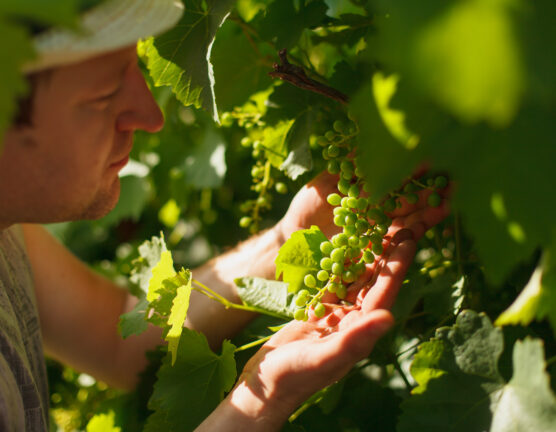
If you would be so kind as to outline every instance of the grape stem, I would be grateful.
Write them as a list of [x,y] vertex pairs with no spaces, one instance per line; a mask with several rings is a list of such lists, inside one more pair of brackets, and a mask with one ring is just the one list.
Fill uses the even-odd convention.
[[257,340],[250,343],[245,344],[235,349],[235,352],[238,352],[246,350],[257,346],[263,344],[270,339],[273,335],[268,335],[270,336],[267,336]]

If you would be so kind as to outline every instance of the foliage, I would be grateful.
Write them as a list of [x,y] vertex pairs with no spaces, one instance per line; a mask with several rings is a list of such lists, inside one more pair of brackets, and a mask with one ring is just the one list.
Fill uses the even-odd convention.
[[[549,431],[555,423],[556,353],[556,210],[551,197],[556,186],[555,106],[556,55],[545,46],[556,37],[552,21],[556,7],[553,1],[481,0],[278,0],[188,1],[182,23],[165,35],[142,42],[138,48],[149,84],[166,117],[166,128],[155,136],[137,132],[132,158],[135,162],[122,177],[122,200],[115,212],[102,220],[52,226],[68,246],[103,273],[118,282],[136,266],[130,289],[140,298],[135,311],[122,318],[121,329],[125,337],[145,330],[147,316],[178,343],[144,377],[145,396],[122,402],[122,394],[106,394],[102,408],[63,394],[68,407],[83,407],[77,427],[83,429],[92,413],[115,412],[114,425],[125,430],[192,430],[232,386],[241,357],[227,341],[220,356],[211,352],[202,336],[186,330],[174,336],[186,314],[190,289],[201,289],[190,274],[173,268],[193,268],[246,237],[237,224],[243,216],[251,230],[276,223],[299,186],[328,166],[320,146],[336,121],[353,118],[358,127],[357,165],[369,186],[369,198],[376,204],[424,166],[453,180],[452,217],[425,235],[394,309],[397,325],[343,381],[308,400],[285,427],[297,430],[391,430]],[[42,23],[71,25],[75,16],[73,2],[57,2],[58,11],[30,2],[9,2],[0,6],[0,32],[3,36],[6,62],[0,74],[0,130],[4,130],[26,85],[18,71],[33,55],[27,28],[19,14]],[[267,281],[245,277],[237,281],[246,308],[268,309],[273,315],[293,316],[292,291],[298,290],[307,271],[318,271],[324,234],[316,229],[295,234],[278,256],[277,273],[284,281]],[[349,95],[348,105],[269,77],[283,47],[292,65],[302,67],[309,78]],[[156,239],[140,249],[142,260],[132,263],[141,241],[158,234],[162,227],[168,247]],[[203,400],[196,391],[196,384],[212,389]],[[63,380],[53,373],[52,388],[56,395]],[[199,366],[207,375],[191,376],[191,365]],[[268,335],[248,328],[245,334]],[[160,276],[150,289],[152,274]],[[71,375],[78,393],[77,374]],[[91,400],[99,395],[90,390]]]

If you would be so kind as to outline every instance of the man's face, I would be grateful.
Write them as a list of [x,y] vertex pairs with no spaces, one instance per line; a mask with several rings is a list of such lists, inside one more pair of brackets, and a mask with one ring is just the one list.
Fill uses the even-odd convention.
[[55,69],[38,83],[34,98],[32,126],[24,128],[13,128],[6,133],[3,152],[0,156],[0,224],[23,222],[52,222],[69,220],[98,218],[109,212],[118,201],[120,188],[118,173],[127,162],[132,146],[133,132],[138,129],[155,132],[162,128],[163,117],[144,81],[138,65],[135,48],[131,47],[74,65]]

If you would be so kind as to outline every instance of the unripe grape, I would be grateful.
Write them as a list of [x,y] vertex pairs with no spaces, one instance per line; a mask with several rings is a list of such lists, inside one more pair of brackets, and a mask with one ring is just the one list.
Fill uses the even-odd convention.
[[396,200],[393,198],[389,198],[391,199],[386,200],[383,206],[385,211],[387,212],[391,212],[396,209]]
[[343,233],[338,233],[340,234],[336,234],[333,238],[334,239],[333,242],[334,246],[338,247],[342,246],[346,246],[348,243],[348,237],[347,235]]
[[322,156],[324,160],[330,160],[331,158],[328,152],[328,148],[324,148],[322,151]]
[[355,235],[351,235],[348,240],[348,244],[353,247],[355,247],[359,245],[359,237]]
[[383,238],[379,233],[375,232],[373,232],[370,236],[370,240],[373,244],[382,243]]
[[327,147],[329,157],[334,158],[338,157],[340,153],[340,151],[339,147],[333,144],[332,144]]
[[346,225],[345,227],[344,225],[343,231],[348,237],[353,235],[356,234],[357,229],[356,231],[355,225]]
[[435,187],[441,189],[445,188],[448,184],[448,179],[444,176],[438,176],[437,178],[436,176],[434,183]]
[[356,276],[354,272],[350,270],[346,270],[342,275],[342,279],[347,283],[351,283],[355,281],[356,280]]
[[359,188],[356,186],[358,185],[351,185],[348,191],[348,196],[353,198],[357,198],[359,195]]
[[375,225],[374,229],[376,232],[378,234],[382,236],[386,235],[387,231],[388,233],[388,228],[386,225],[382,224],[379,224]]
[[362,211],[366,210],[366,209],[368,206],[368,201],[366,198],[360,197],[357,201],[357,209],[361,210]]
[[328,140],[323,136],[318,136],[316,140],[317,144],[321,147],[327,147],[329,144]]
[[377,255],[381,255],[383,252],[383,247],[381,243],[376,243],[372,245],[372,251]]
[[240,227],[245,228],[249,227],[250,226],[252,222],[252,218],[248,216],[245,216],[241,218],[239,222]]
[[339,284],[336,291],[336,295],[339,299],[343,299],[345,298],[347,294],[347,290],[345,286],[343,284]]
[[331,251],[330,258],[331,258],[333,262],[339,263],[343,263],[345,258],[344,254],[344,250],[341,248],[337,248]]
[[329,256],[332,251],[334,248],[331,242],[329,241],[322,241],[320,245],[320,249],[323,254],[327,256]]
[[344,133],[345,129],[346,131],[346,127],[345,123],[340,120],[336,120],[333,124],[333,128],[336,132],[340,133]]
[[260,140],[255,140],[253,143],[253,148],[256,150],[262,150],[263,148],[263,146]]
[[342,173],[347,171],[352,173],[353,175],[353,165],[350,161],[346,160],[343,160],[340,165]]
[[221,124],[224,127],[228,127],[232,126],[234,120],[232,114],[229,112],[224,112],[221,116],[220,118]]
[[299,321],[303,321],[305,318],[305,309],[297,309],[294,313],[294,319]]
[[249,147],[251,146],[253,142],[251,138],[246,136],[241,139],[240,143],[242,147]]
[[334,132],[335,131],[327,131],[324,136],[328,141],[332,141],[336,135]]
[[342,194],[347,195],[350,187],[350,182],[344,179],[340,179],[338,183],[338,189]]
[[359,240],[359,245],[357,246],[361,249],[363,249],[367,247],[369,243],[369,237],[365,236],[361,236]]
[[327,166],[327,171],[331,174],[338,174],[340,171],[340,166],[337,160],[329,160]]
[[335,282],[333,282],[327,285],[327,290],[331,293],[336,293],[339,284]]
[[366,220],[362,219],[358,219],[355,224],[357,232],[361,233],[365,233],[369,228],[370,227],[369,223]]
[[296,306],[301,307],[302,307],[306,306],[308,298],[307,297],[307,296],[298,295],[296,298],[295,302]]
[[332,269],[333,261],[330,257],[325,257],[321,259],[320,263],[320,267],[324,270],[329,271]]
[[334,262],[331,270],[333,274],[337,275],[341,275],[344,267],[342,263]]
[[353,213],[351,212],[345,216],[345,224],[347,225],[351,225],[355,224],[357,220],[357,216]]
[[406,194],[408,194],[416,192],[418,189],[416,185],[410,181],[410,182],[405,185],[403,189]]
[[415,204],[417,203],[419,198],[417,194],[413,193],[410,193],[406,195],[405,196],[406,201],[410,204]]
[[357,208],[357,199],[352,197],[348,197],[347,202],[347,206],[350,208]]
[[436,207],[440,206],[442,200],[439,194],[435,192],[432,192],[427,199],[427,202],[430,207]]
[[320,270],[317,274],[317,279],[320,281],[324,281],[328,280],[329,276],[329,275],[328,271],[324,270]]
[[386,216],[380,209],[376,208],[371,208],[367,213],[367,217],[371,220],[375,221],[378,224],[384,223]]
[[320,302],[318,302],[314,308],[314,313],[317,318],[321,318],[325,316],[326,310],[325,306]]
[[331,205],[336,206],[340,205],[342,197],[338,194],[336,193],[332,193],[327,196],[327,202]]
[[428,178],[430,179],[427,179],[426,184],[427,182],[427,185],[432,187],[434,184],[434,180],[432,178]]
[[341,201],[341,206],[346,209],[350,208],[349,207],[348,202],[348,200],[351,198],[347,197],[343,197]]
[[365,250],[363,253],[363,261],[368,264],[370,264],[374,262],[375,258],[373,253],[369,250]]
[[310,288],[314,288],[316,285],[316,281],[315,277],[311,274],[307,274],[304,278],[304,283],[306,286]]
[[333,219],[333,222],[335,225],[340,227],[345,225],[345,218],[340,215],[335,215]]
[[353,178],[353,173],[349,171],[342,171],[340,175],[341,175],[341,178],[346,180],[349,181]]
[[286,184],[282,182],[278,182],[275,186],[275,190],[280,194],[286,194],[288,191],[287,185]]
[[361,250],[358,246],[351,247],[346,251],[346,255],[349,259],[353,259],[358,257],[360,255],[361,251]]
[[358,277],[362,275],[365,270],[365,263],[363,262],[358,262],[352,266],[352,270],[356,275],[356,277]]
[[348,213],[344,213],[345,211],[346,210],[341,207],[335,207],[333,210],[333,214],[334,216],[341,215],[345,217],[345,215]]

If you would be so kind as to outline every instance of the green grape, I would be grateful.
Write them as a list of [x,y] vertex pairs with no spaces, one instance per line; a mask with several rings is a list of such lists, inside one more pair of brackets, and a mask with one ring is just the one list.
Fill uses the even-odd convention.
[[329,160],[327,164],[327,171],[331,174],[336,174],[340,173],[340,166],[337,160]]
[[439,176],[435,178],[434,182],[434,186],[437,188],[442,189],[448,186],[448,179],[444,176]]
[[295,301],[296,306],[301,307],[302,307],[306,306],[308,298],[307,297],[307,296],[298,295]]
[[356,234],[356,230],[355,225],[347,225],[343,227],[343,232],[349,237],[355,234]]
[[345,258],[344,252],[343,248],[337,248],[333,250],[332,251],[330,255],[331,260],[336,263],[343,263]]
[[249,137],[243,137],[240,142],[241,146],[244,147],[250,147],[253,143],[252,139]]
[[368,201],[366,198],[360,197],[357,201],[357,208],[362,211],[366,210],[366,209],[368,206]]
[[340,165],[342,173],[343,172],[351,172],[353,175],[353,165],[350,161],[346,160],[343,160]]
[[348,243],[348,237],[347,235],[343,233],[339,233],[332,237],[332,242],[335,247],[337,247],[346,246]]
[[339,284],[335,282],[330,282],[332,283],[328,284],[327,289],[330,293],[336,293],[336,292],[338,288]]
[[383,206],[385,211],[387,212],[391,212],[395,210],[396,208],[396,200],[393,198],[389,198],[391,199],[386,200]]
[[377,255],[381,255],[383,252],[383,247],[381,243],[376,243],[372,245],[372,251]]
[[327,131],[324,136],[328,141],[332,141],[336,135],[333,131]]
[[338,194],[336,193],[332,193],[327,196],[327,201],[330,205],[335,206],[336,206],[340,205],[342,197]]
[[346,131],[346,127],[345,123],[340,120],[336,120],[333,124],[333,128],[336,132],[340,133],[344,133]]
[[318,302],[314,308],[314,313],[317,318],[321,318],[325,316],[326,310],[325,306],[320,302]]
[[359,245],[359,237],[355,235],[353,235],[348,238],[348,244],[353,247],[355,247]]
[[344,179],[340,179],[338,183],[338,189],[343,195],[347,195],[350,187],[350,182]]
[[353,259],[358,257],[360,255],[361,251],[361,249],[357,246],[356,246],[349,248],[346,252],[346,254],[349,259]]
[[275,188],[276,192],[280,194],[286,194],[288,191],[287,185],[286,184],[282,182],[278,182],[277,184],[276,182]]
[[344,267],[342,263],[336,262],[334,262],[331,270],[334,275],[341,275]]
[[345,225],[345,218],[340,215],[336,215],[335,217],[334,215],[333,221],[335,225],[340,227]]
[[357,216],[353,213],[351,212],[345,216],[345,224],[347,225],[351,225],[355,224],[357,220]]
[[255,140],[253,143],[253,148],[256,150],[263,150],[263,146],[260,140]]
[[331,242],[329,241],[322,241],[320,245],[320,249],[323,254],[327,256],[329,256],[332,251],[334,248]]
[[362,219],[358,219],[355,224],[356,229],[358,233],[366,233],[370,226],[368,222],[366,220]]
[[249,227],[252,223],[253,222],[252,218],[248,216],[245,216],[241,218],[239,222],[240,227],[245,228]]
[[427,201],[428,205],[432,207],[436,207],[440,206],[442,200],[439,194],[435,192],[433,192],[428,196]]
[[418,190],[417,186],[411,181],[405,185],[403,189],[403,191],[407,194],[413,193],[417,191]]
[[322,156],[324,160],[330,160],[331,158],[328,152],[328,148],[324,148],[322,151]]
[[352,179],[353,175],[353,173],[348,171],[342,171],[341,174],[342,179],[344,179],[350,181]]
[[347,209],[349,208],[348,204],[348,200],[351,199],[347,197],[343,197],[341,201],[341,204],[340,204],[343,208]]
[[348,197],[347,202],[347,206],[350,208],[357,208],[357,199],[352,197]]
[[365,250],[363,253],[363,261],[368,264],[370,264],[374,262],[375,258],[373,253],[369,250]]
[[294,319],[300,321],[306,320],[305,319],[305,310],[304,308],[302,309],[297,309],[294,313]]
[[340,151],[339,147],[333,144],[330,144],[327,148],[329,157],[334,158],[338,157],[340,153]]
[[369,237],[367,236],[361,236],[359,240],[359,245],[357,246],[361,249],[363,249],[367,247],[370,241]]
[[379,234],[380,233],[374,232],[370,235],[370,241],[374,244],[378,243],[382,243],[383,238],[384,237]]
[[359,195],[359,189],[357,185],[351,185],[348,191],[348,196],[353,198],[357,198]]
[[338,284],[338,286],[336,290],[336,295],[339,299],[343,299],[346,297],[347,293],[347,288],[342,284]]
[[311,274],[307,274],[304,278],[304,283],[307,287],[312,288],[314,288],[316,285],[316,281],[315,277]]
[[427,179],[426,184],[427,182],[427,186],[431,187],[434,186],[434,180],[432,178],[428,178],[430,179]]
[[229,127],[233,125],[233,121],[234,121],[232,114],[229,112],[225,112],[221,115],[220,120],[223,127]]
[[333,210],[334,217],[335,216],[340,215],[344,217],[349,213],[343,208],[341,207],[335,207]]
[[372,190],[370,184],[366,183],[368,182],[363,182],[363,190],[367,193],[371,193]]
[[327,147],[329,144],[328,140],[323,136],[318,136],[316,140],[317,144],[321,147]]
[[355,281],[357,277],[356,278],[356,274],[352,271],[350,270],[346,270],[342,275],[342,279],[347,283],[351,283]]
[[358,277],[362,275],[365,270],[365,264],[364,262],[360,262],[355,264],[352,266],[352,270],[355,274],[357,278]]
[[325,281],[329,279],[329,275],[328,271],[324,270],[320,270],[317,274],[317,279],[320,281]]
[[320,267],[324,270],[329,271],[332,269],[333,261],[330,257],[325,257],[321,259],[320,263]]
[[377,224],[381,224],[385,222],[386,218],[386,216],[380,209],[376,208],[370,208],[372,209],[368,210],[367,215],[368,219],[375,221]]
[[406,201],[410,204],[415,204],[418,202],[419,198],[417,194],[413,193],[410,193],[406,195],[405,196]]
[[384,224],[376,224],[374,228],[375,232],[380,235],[383,236],[388,232],[388,226],[387,226]]

